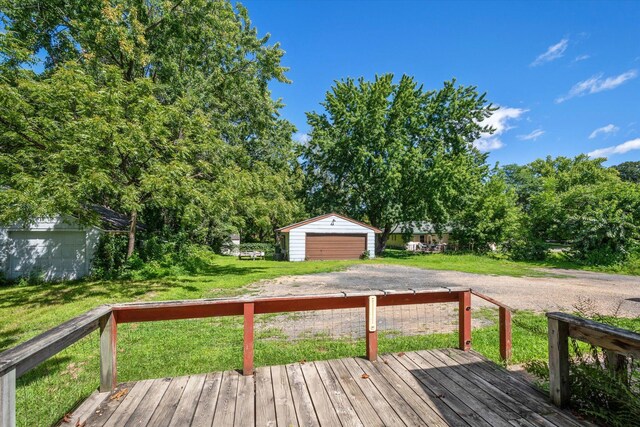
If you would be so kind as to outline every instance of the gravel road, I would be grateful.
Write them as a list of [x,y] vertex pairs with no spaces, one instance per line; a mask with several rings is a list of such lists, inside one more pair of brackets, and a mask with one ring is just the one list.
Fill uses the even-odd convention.
[[[636,276],[629,276],[560,269],[546,270],[555,275],[565,275],[566,277],[516,277],[472,274],[450,271],[427,270],[404,266],[390,265],[363,264],[350,267],[346,271],[298,276],[289,276],[257,283],[253,285],[253,290],[260,295],[266,296],[329,293],[344,291],[391,290],[421,289],[459,286],[472,288],[514,308],[532,310],[537,312],[552,311],[573,311],[579,306],[593,313],[631,317],[640,316],[640,278]],[[486,305],[474,297],[473,306]]]

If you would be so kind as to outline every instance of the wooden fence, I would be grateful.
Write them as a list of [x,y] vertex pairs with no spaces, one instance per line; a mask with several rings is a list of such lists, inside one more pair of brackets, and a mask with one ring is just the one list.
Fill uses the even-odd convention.
[[608,352],[611,359],[621,356],[624,357],[631,356],[635,358],[640,358],[640,334],[623,329],[611,326],[565,313],[555,312],[547,314],[548,322],[549,368],[549,391],[552,402],[559,407],[564,407],[569,404],[571,394],[569,380],[569,350],[568,341],[570,337],[593,345],[601,348]]
[[[441,303],[458,303],[458,315],[459,348],[466,351],[471,350],[471,290],[467,288],[443,288],[431,290],[392,292],[394,291],[379,291],[360,293],[347,293],[286,297],[196,300],[128,303],[100,306],[0,354],[0,427],[15,427],[15,405],[16,379],[61,351],[96,330],[100,330],[100,391],[111,391],[117,384],[117,325],[123,323],[234,316],[243,316],[244,321],[243,344],[243,374],[252,375],[254,368],[254,315],[259,314],[362,308],[365,319],[366,358],[376,361],[378,350],[377,317],[377,307]],[[474,295],[500,306],[500,354],[507,360],[511,353],[511,314],[509,308],[488,297],[477,293]]]

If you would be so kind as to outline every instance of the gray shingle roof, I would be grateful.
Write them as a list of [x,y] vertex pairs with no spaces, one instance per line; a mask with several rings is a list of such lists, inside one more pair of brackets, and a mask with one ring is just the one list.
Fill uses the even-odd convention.
[[[408,222],[396,224],[392,229],[391,234],[398,234],[403,233],[407,230],[411,230],[411,234],[435,234],[437,233],[435,225],[429,222],[425,221],[414,221],[412,222]],[[440,232],[445,233],[451,233],[452,229],[451,226],[445,225],[440,226]]]

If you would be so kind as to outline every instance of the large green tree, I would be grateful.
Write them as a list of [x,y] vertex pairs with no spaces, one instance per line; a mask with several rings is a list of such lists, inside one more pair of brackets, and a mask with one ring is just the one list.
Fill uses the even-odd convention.
[[502,169],[495,169],[485,181],[478,191],[468,193],[469,200],[462,209],[458,210],[451,221],[453,239],[464,247],[480,250],[486,250],[508,241],[517,234],[521,215],[521,208],[517,206],[517,200],[515,190],[507,184]]
[[[107,1],[57,0],[0,0],[0,6],[5,32],[0,35],[0,151],[1,221],[28,220],[44,215],[72,214],[91,222],[90,205],[97,202],[128,213],[131,219],[129,255],[134,248],[136,221],[145,213],[152,224],[182,231],[199,240],[219,230],[249,226],[271,229],[277,224],[291,220],[300,210],[293,197],[298,180],[291,136],[295,129],[277,115],[281,104],[270,97],[269,81],[287,82],[280,60],[284,51],[256,33],[243,6],[233,7],[228,1],[192,0]],[[259,209],[237,201],[251,195]],[[272,197],[279,188],[281,197]],[[45,68],[38,74],[31,69]]]
[[563,157],[540,159],[524,166],[512,165],[505,166],[507,181],[518,195],[518,201],[525,214],[521,232],[525,237],[521,243],[539,247],[546,241],[562,241],[570,244],[574,258],[593,264],[603,264],[622,260],[638,247],[640,218],[640,191],[636,183],[622,182],[617,171],[603,166],[604,158],[592,159],[585,155],[580,155],[574,158]]
[[618,171],[622,180],[640,184],[640,161],[627,161],[611,167]]
[[384,250],[388,236],[394,224],[405,221],[429,220],[439,226],[448,222],[455,210],[460,208],[469,200],[467,194],[481,188],[483,178],[488,172],[484,156],[472,144],[484,132],[490,132],[489,128],[478,124],[491,114],[492,108],[474,87],[456,86],[455,81],[446,82],[441,90],[427,91],[411,77],[404,75],[395,83],[392,74],[378,76],[372,81],[347,79],[336,83],[327,94],[323,103],[324,113],[310,112],[307,117],[311,130],[309,140],[300,147],[306,182],[306,198],[309,210],[318,213],[335,210],[361,220],[365,220],[384,231],[377,242],[376,252]]

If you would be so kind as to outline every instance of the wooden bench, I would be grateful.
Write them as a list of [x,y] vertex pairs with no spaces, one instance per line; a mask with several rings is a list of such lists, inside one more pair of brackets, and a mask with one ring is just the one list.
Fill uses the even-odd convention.
[[243,252],[240,252],[238,256],[239,260],[247,259],[254,260],[261,259],[265,260],[265,252],[259,251],[247,251]]

